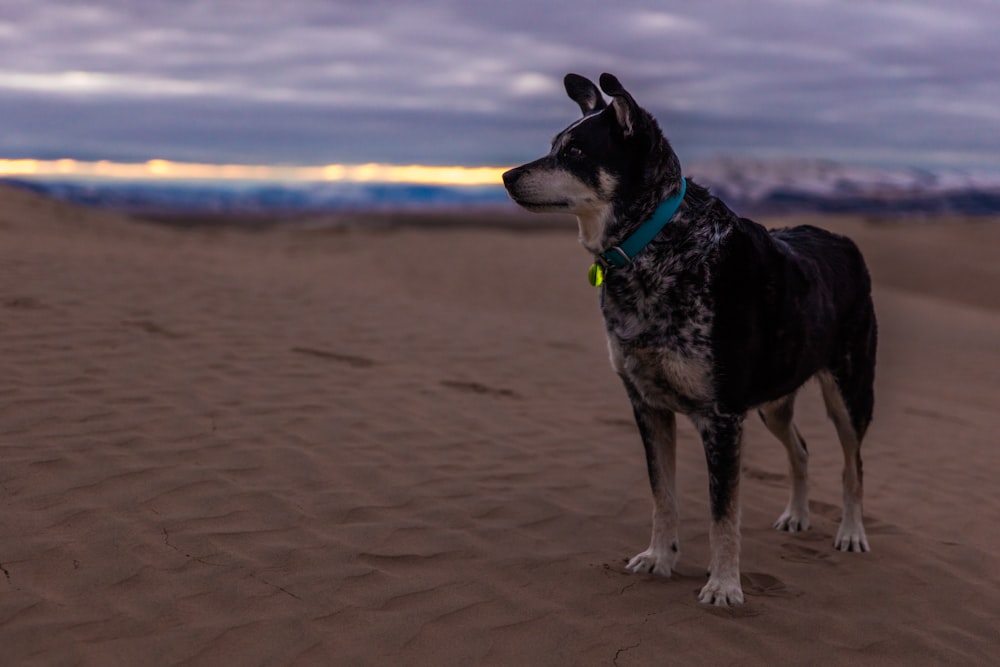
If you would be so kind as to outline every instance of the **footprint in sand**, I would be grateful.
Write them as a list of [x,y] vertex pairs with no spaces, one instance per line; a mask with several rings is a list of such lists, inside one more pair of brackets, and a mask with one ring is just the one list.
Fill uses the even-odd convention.
[[123,320],[122,324],[126,326],[134,327],[153,335],[157,335],[173,339],[183,338],[184,335],[167,329],[152,321],[148,320]]
[[810,512],[815,515],[821,516],[832,521],[839,522],[842,510],[839,506],[826,502],[815,500],[809,500],[809,506]]
[[44,309],[45,305],[37,299],[29,296],[22,296],[8,299],[3,302],[3,306],[7,308],[29,310]]
[[468,393],[507,398],[522,398],[517,392],[509,389],[490,387],[477,382],[451,381],[444,380],[439,383],[443,386]]
[[368,358],[359,356],[328,351],[326,350],[296,346],[289,349],[294,353],[311,356],[335,362],[345,364],[357,368],[367,368],[375,365],[375,361]]
[[781,545],[783,550],[779,555],[781,559],[793,562],[812,564],[819,564],[833,567],[834,563],[830,558],[830,554],[824,552],[801,544],[788,542]]
[[744,573],[741,577],[741,582],[744,590],[747,595],[778,598],[792,598],[801,596],[803,592],[789,589],[782,581],[775,577],[764,573]]

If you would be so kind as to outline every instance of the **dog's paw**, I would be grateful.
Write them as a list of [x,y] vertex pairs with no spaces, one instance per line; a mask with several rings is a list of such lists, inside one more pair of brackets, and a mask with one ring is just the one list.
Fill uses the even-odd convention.
[[652,548],[650,548],[645,551],[636,555],[628,561],[626,568],[633,573],[649,573],[664,577],[670,577],[679,552],[673,551],[665,554]]
[[840,551],[853,552],[868,552],[870,549],[863,526],[841,523],[836,536],[834,544],[835,548]]
[[704,604],[719,606],[736,606],[744,604],[744,596],[738,578],[719,578],[711,577],[708,582],[701,590],[699,596],[699,601]]
[[786,509],[778,518],[773,525],[778,530],[792,533],[805,531],[809,529],[810,525],[810,520],[808,512],[802,513],[794,511],[790,509]]

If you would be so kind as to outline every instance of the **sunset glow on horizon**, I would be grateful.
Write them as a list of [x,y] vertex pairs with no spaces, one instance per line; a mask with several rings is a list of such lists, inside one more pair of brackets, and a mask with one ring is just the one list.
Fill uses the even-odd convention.
[[316,166],[281,166],[191,163],[155,159],[140,163],[101,161],[14,159],[0,159],[0,177],[51,178],[56,177],[87,178],[117,180],[249,180],[291,182],[374,182],[464,186],[500,184],[505,167],[487,167],[400,165],[373,163],[351,165],[335,164]]

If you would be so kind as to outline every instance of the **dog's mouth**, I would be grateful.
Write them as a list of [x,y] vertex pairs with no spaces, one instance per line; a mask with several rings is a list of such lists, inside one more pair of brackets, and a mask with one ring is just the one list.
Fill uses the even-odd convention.
[[535,203],[522,203],[521,205],[528,209],[537,210],[542,210],[565,209],[569,207],[568,202],[563,201],[559,202]]
[[569,209],[569,202],[565,200],[542,202],[526,200],[511,194],[511,197],[516,204],[530,211],[535,211],[548,212]]

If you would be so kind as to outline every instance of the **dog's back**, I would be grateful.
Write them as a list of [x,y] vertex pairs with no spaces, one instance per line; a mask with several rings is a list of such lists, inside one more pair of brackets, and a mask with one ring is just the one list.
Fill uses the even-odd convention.
[[[737,219],[721,248],[713,288],[716,310],[713,336],[717,366],[721,402],[735,410],[744,410],[791,393],[819,370],[837,370],[844,362],[845,356],[853,356],[858,363],[874,366],[874,315],[869,274],[860,251],[851,239],[808,225],[770,231],[747,219]],[[866,426],[872,415],[870,405],[857,418]]]

